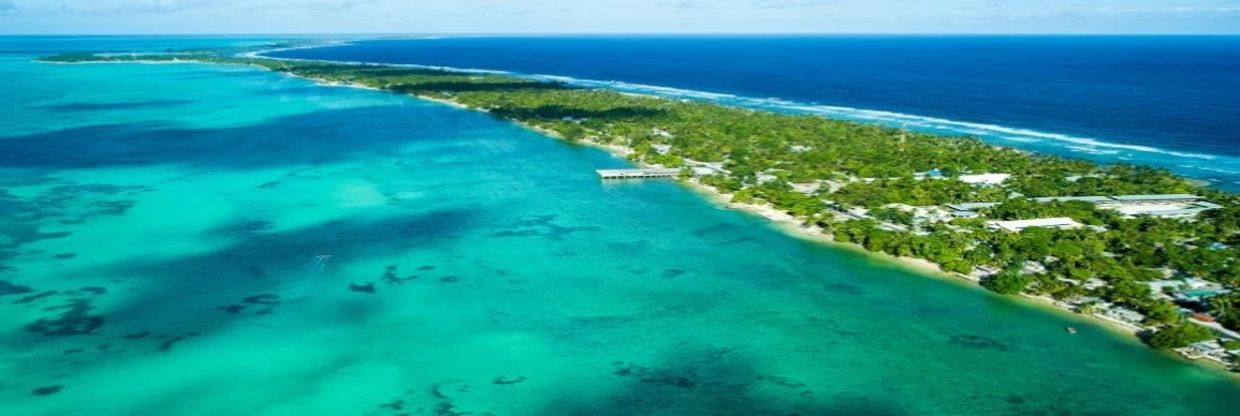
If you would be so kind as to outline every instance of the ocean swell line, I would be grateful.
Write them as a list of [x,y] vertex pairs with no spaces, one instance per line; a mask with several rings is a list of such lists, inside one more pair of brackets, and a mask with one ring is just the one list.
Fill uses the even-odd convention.
[[[403,64],[376,62],[326,60],[337,63],[359,65],[376,65],[482,74],[505,75],[588,88],[607,89],[620,92],[665,98],[695,100],[753,109],[808,115],[814,115],[938,133],[976,136],[988,139],[1018,143],[1044,143],[1048,141],[1064,143],[1061,148],[1070,152],[1109,157],[1118,161],[1127,161],[1133,158],[1123,157],[1122,152],[1148,153],[1153,158],[1168,156],[1206,161],[1219,160],[1217,155],[1171,150],[1151,146],[1108,142],[1092,138],[1013,127],[878,110],[798,102],[777,98],[758,98],[731,94],[636,83],[578,78],[560,75],[532,74],[513,71],[418,64]],[[266,55],[270,50],[254,54],[263,57],[296,61],[315,61],[321,59],[277,58]]]

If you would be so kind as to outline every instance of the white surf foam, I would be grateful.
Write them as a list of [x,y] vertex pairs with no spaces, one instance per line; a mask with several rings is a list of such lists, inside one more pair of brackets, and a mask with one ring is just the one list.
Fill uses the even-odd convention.
[[440,70],[467,73],[508,75],[587,88],[607,89],[627,93],[671,99],[697,100],[747,108],[769,110],[790,113],[814,115],[943,133],[974,136],[999,142],[1034,143],[1044,146],[1061,143],[1058,147],[1065,150],[1105,157],[1119,161],[1164,159],[1168,156],[1212,161],[1220,158],[1216,155],[1165,149],[1144,145],[1108,142],[1092,138],[1013,127],[878,110],[798,102],[776,98],[755,98],[726,93],[704,91],[610,80],[586,79],[560,75],[534,74],[490,69],[411,64],[396,64],[365,62],[334,62],[360,65],[379,64],[410,68]]

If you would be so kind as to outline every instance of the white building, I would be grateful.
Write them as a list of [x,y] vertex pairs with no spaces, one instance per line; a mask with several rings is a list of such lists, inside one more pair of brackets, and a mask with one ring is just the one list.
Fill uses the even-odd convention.
[[1082,287],[1088,290],[1093,290],[1101,288],[1107,286],[1107,282],[1103,280],[1096,278],[1089,278],[1083,283]]
[[1027,228],[1031,228],[1038,227],[1043,228],[1066,229],[1073,229],[1082,227],[1083,225],[1067,217],[1059,217],[1055,218],[1049,218],[1013,221],[987,221],[986,226],[993,230],[1001,230],[1015,232],[1019,232]]
[[1044,203],[1077,201],[1094,203],[1099,204],[1113,202],[1115,201],[1109,196],[1059,196],[1057,197],[1044,197],[1032,198],[1033,202]]
[[1140,325],[1145,320],[1145,316],[1135,311],[1119,306],[1111,306],[1106,308],[1102,311],[1102,315],[1119,321],[1136,325]]
[[1012,176],[1010,174],[986,173],[987,174],[963,175],[958,177],[959,180],[966,183],[977,185],[1000,185]]
[[882,206],[885,208],[895,209],[912,214],[914,221],[918,223],[937,222],[946,222],[952,220],[953,216],[948,212],[940,208],[931,206],[929,207],[920,207],[897,203],[893,203]]
[[959,203],[946,205],[947,207],[957,211],[976,211],[981,209],[985,209],[1001,205],[999,202],[974,202],[970,203]]
[[1190,194],[1154,194],[1150,195],[1133,195],[1113,196],[1112,199],[1124,204],[1156,204],[1179,203],[1184,204],[1193,203],[1203,198],[1202,197]]
[[955,210],[950,213],[950,215],[955,218],[976,218],[981,215],[974,211]]
[[806,183],[791,183],[790,185],[794,191],[800,193],[808,195],[812,195],[820,189],[822,185],[820,182],[810,182]]

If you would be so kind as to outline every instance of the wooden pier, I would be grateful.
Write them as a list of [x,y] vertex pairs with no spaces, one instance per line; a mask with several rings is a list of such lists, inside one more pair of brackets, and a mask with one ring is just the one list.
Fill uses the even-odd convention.
[[596,171],[601,179],[627,179],[650,178],[663,178],[676,177],[680,171],[679,169],[601,169]]

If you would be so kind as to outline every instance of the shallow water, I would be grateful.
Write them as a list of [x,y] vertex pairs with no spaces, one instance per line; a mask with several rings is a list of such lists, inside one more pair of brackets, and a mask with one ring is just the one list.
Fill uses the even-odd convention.
[[[592,169],[626,165],[599,150],[569,145],[479,114],[376,92],[322,86],[248,68],[195,65],[43,65],[17,53],[0,56],[0,76],[12,81],[0,105],[0,187],[0,338],[0,398],[6,415],[109,414],[498,414],[1230,414],[1240,402],[1238,385],[1214,373],[1164,357],[1088,323],[1026,307],[979,290],[916,275],[865,257],[786,236],[757,218],[718,208],[670,181],[600,184]],[[1065,324],[1082,329],[1076,337],[1063,334]]]

